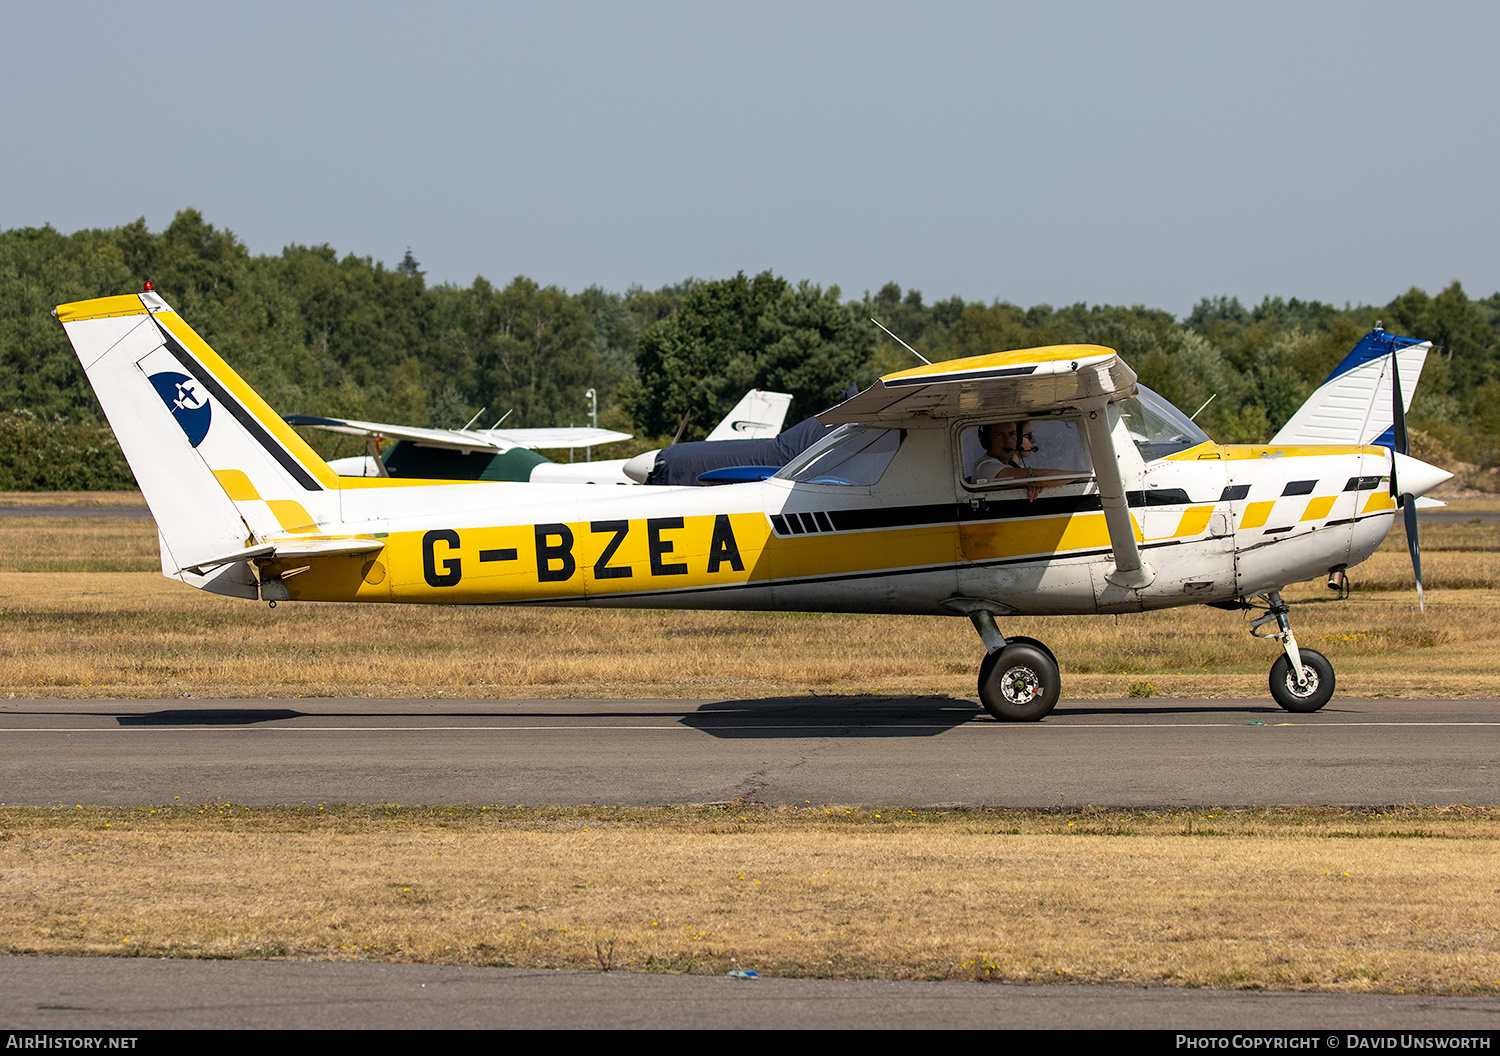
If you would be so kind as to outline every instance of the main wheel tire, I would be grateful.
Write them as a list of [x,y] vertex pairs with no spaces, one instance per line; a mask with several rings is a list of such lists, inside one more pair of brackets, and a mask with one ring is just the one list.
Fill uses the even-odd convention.
[[1270,674],[1270,688],[1272,696],[1283,709],[1298,713],[1310,713],[1319,710],[1331,699],[1335,689],[1335,677],[1332,665],[1322,654],[1310,649],[1301,649],[1300,654],[1303,666],[1307,674],[1307,684],[1299,686],[1289,658],[1283,653],[1273,664]]
[[1042,647],[1013,639],[1004,648],[986,656],[981,665],[979,677],[979,697],[984,708],[998,721],[1025,722],[1040,720],[1053,709],[1060,695],[1060,673],[1057,664],[1048,651]]
[[1058,666],[1057,658],[1050,648],[1040,641],[1033,638],[1023,636],[1007,637],[1007,644],[1024,644],[1042,651],[1051,661],[1054,666]]

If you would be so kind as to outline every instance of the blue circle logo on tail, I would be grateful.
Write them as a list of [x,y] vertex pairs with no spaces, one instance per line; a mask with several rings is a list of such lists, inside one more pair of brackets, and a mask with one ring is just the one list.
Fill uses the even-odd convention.
[[167,371],[150,376],[150,381],[182,429],[192,445],[196,448],[208,433],[211,419],[211,406],[207,392],[200,383],[184,374]]

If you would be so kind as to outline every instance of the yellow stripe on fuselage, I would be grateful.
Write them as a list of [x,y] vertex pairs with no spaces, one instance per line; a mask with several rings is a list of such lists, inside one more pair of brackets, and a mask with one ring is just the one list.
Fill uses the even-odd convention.
[[[971,561],[1010,558],[1106,548],[1110,545],[1106,520],[1101,512],[1061,517],[1045,517],[1026,520],[966,523],[960,527],[959,536],[964,556]],[[1140,541],[1140,530],[1131,517],[1136,537]]]
[[1108,549],[1109,537],[1103,513],[962,524],[952,523],[880,530],[775,537],[763,512],[461,528],[390,533],[379,556],[285,558],[261,564],[271,574],[306,568],[284,582],[294,600],[384,600],[408,602],[497,603],[552,600],[569,601],[719,587],[765,586],[771,583],[897,570],[955,567],[968,562],[1033,557],[1052,559],[1074,552]]
[[1309,501],[1300,519],[1302,521],[1322,520],[1328,516],[1337,496],[1318,496]]
[[1367,445],[1220,445],[1209,442],[1163,457],[1162,461],[1192,461],[1215,457],[1230,461],[1257,459],[1272,460],[1284,458],[1308,457],[1349,454],[1368,454],[1389,457],[1386,448]]

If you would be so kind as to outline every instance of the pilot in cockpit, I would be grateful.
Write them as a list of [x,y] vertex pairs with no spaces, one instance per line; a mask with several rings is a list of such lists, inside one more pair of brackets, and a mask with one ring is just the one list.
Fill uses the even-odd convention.
[[[1043,450],[1036,438],[1036,428],[1031,421],[981,424],[975,431],[979,445],[983,448],[969,475],[969,483],[976,485],[1003,485],[1015,482],[1013,486],[1025,485],[1029,501],[1035,501],[1045,488],[1060,486],[1077,480],[1077,469],[1071,465],[1064,468],[1038,466],[1034,460]],[[1059,451],[1063,462],[1085,463],[1073,423],[1051,422],[1046,424],[1067,434],[1057,436],[1065,448],[1077,448],[1070,459],[1066,450]]]

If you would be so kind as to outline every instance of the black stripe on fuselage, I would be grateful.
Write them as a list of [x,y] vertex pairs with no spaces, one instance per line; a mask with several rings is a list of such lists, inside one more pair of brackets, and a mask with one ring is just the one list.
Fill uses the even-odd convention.
[[152,322],[161,334],[167,349],[189,374],[206,387],[210,393],[240,424],[306,491],[323,491],[323,487],[286,449],[269,434],[261,423],[236,399],[221,384],[196,358],[187,352],[165,328],[153,318]]
[[[1039,497],[1033,502],[1023,499],[1005,500],[977,499],[972,502],[834,510],[827,511],[826,516],[834,531],[846,532],[971,522],[1070,515],[1100,511],[1102,506],[1098,495]],[[1129,507],[1191,505],[1192,501],[1182,488],[1127,492]],[[770,517],[778,535],[787,534],[777,522],[782,517],[793,534],[806,534],[791,518],[797,515],[786,513]],[[817,515],[819,525],[826,517],[821,512]]]

